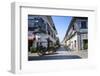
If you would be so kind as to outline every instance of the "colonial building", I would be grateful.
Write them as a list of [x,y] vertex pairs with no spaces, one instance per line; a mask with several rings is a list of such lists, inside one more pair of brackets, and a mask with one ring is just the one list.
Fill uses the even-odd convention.
[[72,17],[72,19],[69,25],[65,36],[63,42],[64,45],[71,50],[78,50],[76,51],[83,50],[87,50],[88,48],[88,18],[86,17]]
[[57,32],[55,26],[51,17],[52,16],[48,16],[34,15],[28,15],[28,48],[29,48],[34,45],[34,47],[36,47],[40,45],[41,45],[47,48],[48,47],[53,46],[56,42],[56,36]]

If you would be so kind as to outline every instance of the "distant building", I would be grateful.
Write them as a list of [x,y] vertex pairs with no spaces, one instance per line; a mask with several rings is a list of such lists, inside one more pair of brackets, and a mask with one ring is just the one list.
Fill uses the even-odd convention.
[[56,38],[57,32],[55,26],[51,17],[52,16],[48,16],[34,15],[28,15],[28,48],[30,48],[33,44],[36,48],[37,47],[41,45],[47,48],[48,47],[53,46],[56,42]]
[[68,27],[66,34],[62,43],[71,50],[78,50],[76,51],[83,50],[87,50],[88,48],[88,18],[86,17],[73,17],[71,21],[69,26]]

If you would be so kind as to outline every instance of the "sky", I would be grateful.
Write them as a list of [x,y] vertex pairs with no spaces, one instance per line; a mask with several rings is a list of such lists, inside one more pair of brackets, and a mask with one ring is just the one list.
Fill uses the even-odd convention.
[[52,16],[52,18],[56,28],[58,34],[56,35],[59,37],[60,43],[62,41],[65,35],[70,22],[72,18],[71,16]]

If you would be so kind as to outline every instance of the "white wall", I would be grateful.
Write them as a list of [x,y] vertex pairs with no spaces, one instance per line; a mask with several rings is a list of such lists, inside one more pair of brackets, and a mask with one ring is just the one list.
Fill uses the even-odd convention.
[[[69,40],[71,43],[70,49],[75,50],[79,49],[77,47],[78,43],[77,45],[77,34],[74,35],[76,36],[74,36]],[[75,39],[76,41],[76,48],[75,45]]]
[[[32,3],[32,2],[38,5],[43,5],[43,4],[47,6],[51,6],[64,7],[68,5],[77,6],[96,6],[98,10],[97,13],[98,13],[97,18],[97,22],[98,20],[97,24],[100,25],[100,2],[99,2],[100,0],[1,0],[0,3],[0,11],[1,9],[0,14],[0,53],[1,51],[0,56],[0,76],[12,76],[14,75],[8,72],[10,68],[10,61],[11,53],[10,55],[11,51],[11,47],[10,49],[11,45],[11,12],[10,3],[14,1],[23,2],[28,2]],[[29,74],[29,75],[27,74],[21,75],[24,76],[32,76],[30,75],[34,76],[100,76],[100,49],[100,26],[95,25],[96,27],[96,36],[99,36],[96,39],[97,44],[93,43],[94,45],[95,47],[96,45],[96,50],[94,50],[97,58],[94,60],[98,61],[96,62],[97,64],[97,68],[93,67],[89,68],[90,69],[86,68],[78,68],[78,67],[75,69],[70,69],[60,72],[54,72],[50,73],[46,72],[47,73],[41,73]],[[17,76],[19,76],[18,74]]]

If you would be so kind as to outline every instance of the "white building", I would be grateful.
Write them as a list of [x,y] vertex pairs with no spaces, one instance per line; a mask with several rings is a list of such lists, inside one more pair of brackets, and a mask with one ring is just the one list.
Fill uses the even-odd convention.
[[52,47],[56,42],[56,36],[57,32],[55,26],[51,17],[52,16],[48,16],[34,15],[28,15],[28,42],[29,48],[34,44],[35,47],[39,46],[40,45],[41,45],[47,48],[48,46],[49,48],[52,44]]
[[64,45],[71,50],[78,50],[76,51],[83,50],[87,50],[88,48],[88,18],[86,17],[73,17],[70,23],[70,25],[69,25],[65,36],[63,42]]

